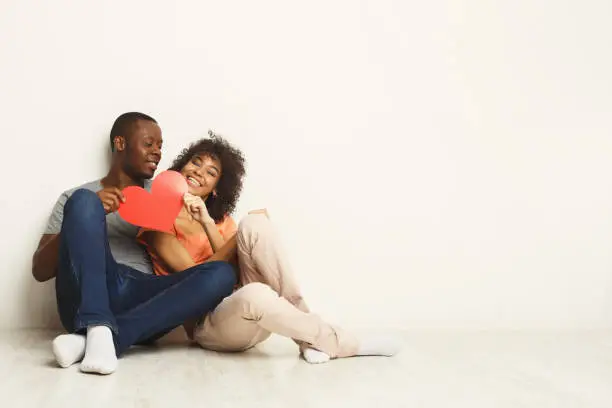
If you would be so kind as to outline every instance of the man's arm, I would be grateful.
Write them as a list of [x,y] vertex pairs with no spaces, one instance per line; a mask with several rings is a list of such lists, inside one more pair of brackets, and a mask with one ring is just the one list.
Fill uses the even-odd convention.
[[56,276],[58,264],[60,239],[58,234],[44,234],[41,239],[33,257],[32,268],[32,274],[37,281],[42,282],[52,279]]
[[[73,190],[70,190],[60,195],[53,209],[47,224],[45,231],[33,256],[32,263],[32,274],[37,281],[42,282],[49,280],[56,277],[59,260],[59,256],[60,238],[59,234],[62,226],[64,206]],[[100,198],[104,207],[106,214],[116,211],[121,201],[124,201],[124,197],[121,191],[113,187],[100,190],[96,193]]]
[[59,197],[55,204],[48,220],[47,225],[32,259],[32,273],[34,278],[39,282],[44,282],[56,277],[59,261],[60,234],[63,218],[63,212],[64,206],[69,196],[70,192],[64,192]]

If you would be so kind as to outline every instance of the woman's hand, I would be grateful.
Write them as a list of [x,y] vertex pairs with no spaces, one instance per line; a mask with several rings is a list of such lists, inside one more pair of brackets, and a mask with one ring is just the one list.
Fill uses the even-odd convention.
[[215,222],[209,214],[205,204],[201,197],[195,196],[187,192],[184,196],[184,201],[185,207],[188,212],[195,220],[199,222],[203,225],[208,224],[215,224]]

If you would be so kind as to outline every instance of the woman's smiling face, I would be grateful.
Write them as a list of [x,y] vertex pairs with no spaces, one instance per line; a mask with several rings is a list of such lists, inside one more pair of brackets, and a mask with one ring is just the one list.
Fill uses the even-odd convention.
[[182,169],[180,173],[184,176],[187,181],[189,193],[203,198],[204,199],[210,195],[215,189],[218,183],[222,173],[222,167],[219,160],[207,154],[197,154],[192,157]]

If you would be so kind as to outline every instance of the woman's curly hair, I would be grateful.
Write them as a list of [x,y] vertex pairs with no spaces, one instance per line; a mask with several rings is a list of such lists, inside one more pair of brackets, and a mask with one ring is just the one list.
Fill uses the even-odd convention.
[[234,211],[243,186],[243,178],[245,174],[245,160],[242,152],[237,148],[233,146],[222,137],[215,134],[209,130],[210,138],[201,139],[191,144],[188,148],[184,149],[174,161],[169,170],[180,172],[183,167],[196,155],[205,155],[217,160],[221,163],[221,176],[216,187],[216,196],[210,194],[205,202],[210,215],[217,223],[222,221],[226,215],[230,214]]

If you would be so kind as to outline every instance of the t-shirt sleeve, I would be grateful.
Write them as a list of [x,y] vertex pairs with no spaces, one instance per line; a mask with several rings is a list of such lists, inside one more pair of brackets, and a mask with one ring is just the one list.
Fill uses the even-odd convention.
[[227,215],[221,223],[217,225],[219,231],[223,238],[227,239],[233,235],[237,232],[237,226],[235,222],[231,216]]
[[65,204],[67,201],[69,196],[68,192],[63,192],[60,196],[56,202],[50,215],[46,226],[44,234],[59,234],[61,230],[63,219],[63,213]]
[[63,192],[59,197],[54,206],[46,226],[44,234],[60,234],[63,220],[64,208],[66,203],[73,193],[78,189],[86,189],[94,192],[98,191],[102,188],[99,180],[96,180]]

